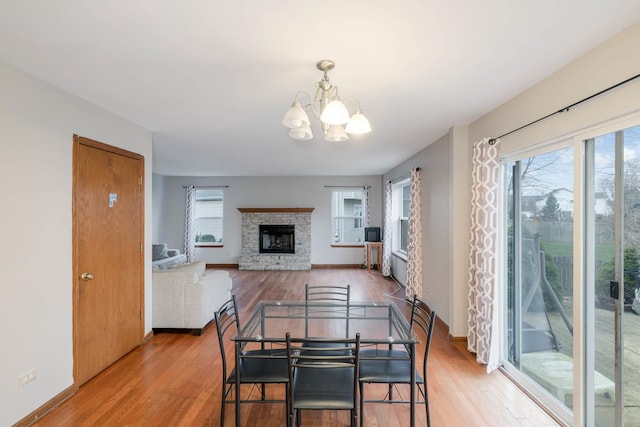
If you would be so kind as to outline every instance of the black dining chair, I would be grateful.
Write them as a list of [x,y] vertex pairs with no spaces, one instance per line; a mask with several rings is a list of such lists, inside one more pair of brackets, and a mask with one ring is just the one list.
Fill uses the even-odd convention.
[[[390,344],[388,348],[365,349],[361,351],[359,378],[360,410],[360,425],[363,426],[364,420],[364,402],[409,403],[407,399],[394,399],[393,394],[394,387],[397,391],[397,384],[411,384],[411,360],[410,347],[406,345],[404,350],[395,349]],[[429,352],[436,315],[423,300],[414,297],[412,301],[405,301],[411,305],[411,312],[410,321],[411,331],[418,336],[419,341],[416,345],[417,354],[420,354],[419,347],[423,350],[421,363],[416,359],[415,380],[419,395],[416,404],[425,404],[427,423],[430,427],[430,419],[427,380],[427,365]],[[387,393],[383,399],[369,400],[364,399],[364,383],[375,384],[388,384]]]
[[[357,399],[360,341],[360,334],[357,332],[355,339],[312,339],[308,338],[298,339],[292,344],[290,333],[286,332],[286,341],[289,379],[289,418],[288,425],[293,426],[294,420],[296,427],[300,427],[303,410],[350,410],[350,427],[356,427],[358,418]],[[346,345],[353,346],[353,351],[345,352],[339,350]],[[323,344],[321,347],[315,344]]]
[[[316,285],[312,286],[307,283],[305,285],[305,303],[314,302],[327,303],[327,306],[321,307],[311,307],[305,304],[305,337],[310,339],[309,328],[310,318],[313,318],[313,311],[331,311],[341,315],[343,312],[345,318],[344,337],[349,339],[349,321],[350,285]],[[311,341],[304,344],[305,347],[309,346],[322,347],[327,345],[321,341]],[[344,313],[341,308],[336,308],[329,305],[333,303],[344,303]],[[343,347],[350,347],[347,342]]]
[[[215,321],[217,330],[222,363],[222,394],[221,403],[220,426],[224,427],[225,407],[227,403],[235,403],[237,399],[241,399],[239,403],[268,403],[285,402],[288,424],[288,391],[289,377],[286,350],[282,347],[273,347],[265,350],[263,343],[261,349],[242,351],[239,357],[238,366],[230,365],[229,360],[235,361],[235,344],[231,338],[238,335],[241,330],[239,319],[236,299],[234,294],[231,299],[225,302],[215,314]],[[242,401],[240,390],[235,390],[235,397],[233,392],[236,384],[236,375],[239,375],[240,384],[249,384],[260,389],[260,399],[251,399],[251,390],[248,397]],[[285,384],[285,399],[266,399],[265,384]]]

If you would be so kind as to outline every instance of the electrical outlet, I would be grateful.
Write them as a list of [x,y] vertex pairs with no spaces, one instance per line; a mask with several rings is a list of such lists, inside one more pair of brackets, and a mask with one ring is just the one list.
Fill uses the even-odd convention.
[[33,369],[18,377],[18,387],[22,387],[31,382],[37,379],[37,369]]

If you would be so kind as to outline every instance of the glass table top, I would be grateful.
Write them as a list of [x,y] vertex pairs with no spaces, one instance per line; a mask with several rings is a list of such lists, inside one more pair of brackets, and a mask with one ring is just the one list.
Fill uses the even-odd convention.
[[408,322],[402,311],[393,302],[350,302],[349,304],[341,302],[302,301],[260,301],[254,308],[242,328],[236,340],[246,341],[279,342],[283,341],[287,331],[295,338],[314,337],[348,339],[355,338],[356,333],[360,333],[362,343],[380,343],[407,344],[416,342]]

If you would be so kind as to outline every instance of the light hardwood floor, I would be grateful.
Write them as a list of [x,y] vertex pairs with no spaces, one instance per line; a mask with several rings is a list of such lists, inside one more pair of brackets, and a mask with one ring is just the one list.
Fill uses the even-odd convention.
[[[77,393],[38,421],[36,426],[219,426],[221,371],[215,325],[210,325],[200,337],[183,334],[158,334],[81,387]],[[558,426],[556,422],[499,371],[488,375],[461,343],[451,343],[441,322],[435,332],[429,357],[428,380],[432,427],[447,426]],[[245,318],[258,300],[303,299],[304,283],[316,284],[347,283],[352,285],[352,300],[384,300],[391,298],[401,304],[403,290],[395,282],[383,278],[377,273],[359,269],[314,269],[302,272],[253,272],[229,270],[233,280],[233,291],[238,299],[241,320]],[[409,409],[407,405],[365,404],[365,426],[409,426]],[[242,407],[242,426],[284,426],[285,416],[283,404],[251,404]],[[308,411],[303,414],[303,426],[347,426],[349,421],[348,411]],[[423,406],[417,406],[417,425],[427,425]],[[234,425],[233,405],[228,405],[225,420],[227,426]],[[283,394],[283,386],[271,386],[268,391],[274,395]]]

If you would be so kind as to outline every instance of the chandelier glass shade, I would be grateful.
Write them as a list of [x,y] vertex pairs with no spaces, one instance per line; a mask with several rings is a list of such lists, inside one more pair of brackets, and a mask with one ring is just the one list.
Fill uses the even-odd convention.
[[[332,60],[321,60],[316,64],[318,69],[323,72],[323,77],[316,85],[316,92],[313,100],[308,93],[301,91],[297,93],[295,98],[281,123],[289,129],[289,137],[300,140],[308,140],[313,138],[309,116],[305,110],[309,109],[313,116],[320,121],[325,141],[338,142],[349,139],[348,134],[362,134],[372,132],[368,120],[361,111],[359,103],[352,96],[344,100],[353,98],[357,105],[356,113],[351,116],[346,106],[338,95],[338,88],[330,83],[327,75],[328,71],[334,68],[335,64]],[[300,98],[305,98],[309,102],[303,106],[300,102]]]

